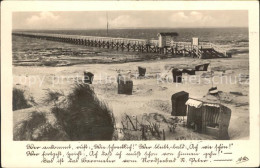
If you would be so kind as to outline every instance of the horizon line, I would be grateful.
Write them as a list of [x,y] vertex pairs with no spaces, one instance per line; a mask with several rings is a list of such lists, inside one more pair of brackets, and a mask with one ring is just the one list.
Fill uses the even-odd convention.
[[[134,27],[136,28],[131,27],[119,28],[121,27],[115,28],[111,28],[108,30],[124,29],[183,29],[200,28],[248,28],[248,25],[247,27],[245,26],[238,26],[234,27],[228,26],[230,27]],[[36,28],[36,29],[31,28],[27,29],[17,28],[19,29],[12,29],[12,31],[19,30],[106,30],[106,28],[60,28],[44,29],[40,29]]]

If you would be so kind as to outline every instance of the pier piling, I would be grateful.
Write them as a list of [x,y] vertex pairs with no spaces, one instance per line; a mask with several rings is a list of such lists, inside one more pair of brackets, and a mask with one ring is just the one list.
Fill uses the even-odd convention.
[[157,53],[166,55],[169,54],[174,56],[178,55],[187,56],[187,55],[200,58],[228,58],[232,57],[231,54],[226,52],[226,51],[211,43],[202,42],[196,45],[190,42],[174,42],[176,41],[167,42],[161,41],[167,39],[163,38],[159,38],[159,40],[136,39],[107,37],[87,36],[74,35],[56,34],[42,33],[20,32],[13,32],[12,34],[16,36],[20,36],[40,39],[41,40],[48,40],[67,43],[86,46],[103,48],[120,50],[125,51],[153,53]]

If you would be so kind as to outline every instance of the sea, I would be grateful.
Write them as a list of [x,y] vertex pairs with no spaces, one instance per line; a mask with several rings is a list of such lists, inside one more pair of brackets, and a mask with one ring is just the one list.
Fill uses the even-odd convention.
[[225,44],[237,42],[249,42],[248,34],[248,28],[168,28],[160,29],[162,28],[157,29],[153,28],[154,29],[109,29],[107,34],[107,29],[102,29],[80,30],[29,30],[32,32],[50,33],[61,34],[79,35],[92,36],[96,36],[107,37],[105,36],[114,37],[124,38],[145,39],[158,39],[157,34],[161,32],[176,32],[180,35],[176,39],[176,41],[190,42],[193,37],[199,37],[200,41],[211,42],[219,44]]
[[[70,65],[82,63],[107,63],[141,61],[153,59],[157,59],[161,55],[155,54],[148,54],[150,55],[122,52],[118,52],[111,50],[103,50],[99,48],[83,46],[65,43],[44,40],[33,38],[16,36],[14,35],[12,39],[12,50],[13,64],[23,66],[37,66],[48,65],[52,66],[61,65]],[[216,44],[221,48],[232,53],[235,58],[238,55],[248,56],[249,50],[249,37],[248,28],[176,28],[172,29],[169,28],[165,29],[109,29],[107,34],[107,29],[77,30],[22,30],[24,31],[42,33],[49,33],[60,34],[75,35],[109,37],[144,39],[150,40],[153,39],[158,39],[157,34],[161,32],[177,32],[178,36],[173,40],[183,42],[191,42],[192,37],[198,37],[200,42],[210,42]]]

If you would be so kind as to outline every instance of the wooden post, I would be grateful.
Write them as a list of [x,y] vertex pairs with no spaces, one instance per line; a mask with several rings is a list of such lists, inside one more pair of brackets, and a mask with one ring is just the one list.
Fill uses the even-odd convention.
[[114,42],[112,40],[111,45],[112,49],[114,49]]
[[117,41],[116,46],[116,50],[120,49],[119,48],[119,43]]
[[123,122],[121,120],[121,123],[123,127],[124,130],[125,128],[125,126]]
[[184,58],[186,55],[186,49],[184,44],[183,54]]
[[167,139],[165,137],[165,132],[163,128],[163,140]]
[[121,43],[121,50],[124,51],[124,43]]
[[130,49],[130,44],[128,42],[127,46],[127,50],[129,53]]
[[142,44],[139,44],[139,52],[143,52],[143,48]]
[[137,121],[138,123],[137,118],[137,114],[136,116],[136,130],[138,130],[137,125]]
[[129,118],[127,119],[131,122],[130,123],[135,131],[138,129],[134,126],[134,125],[130,117],[126,114],[126,118]]
[[[203,109],[202,112],[202,123],[205,123],[206,121],[206,112],[205,107],[200,107]],[[202,124],[202,126],[201,130],[202,128],[201,132],[204,133],[206,132],[206,124]]]
[[167,53],[167,48],[165,46],[163,49],[164,54],[166,55]]

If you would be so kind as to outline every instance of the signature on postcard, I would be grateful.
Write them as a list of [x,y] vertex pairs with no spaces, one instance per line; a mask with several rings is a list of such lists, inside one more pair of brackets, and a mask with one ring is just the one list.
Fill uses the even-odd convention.
[[249,160],[248,157],[244,156],[245,157],[239,157],[237,161],[236,162],[237,164],[245,162]]

